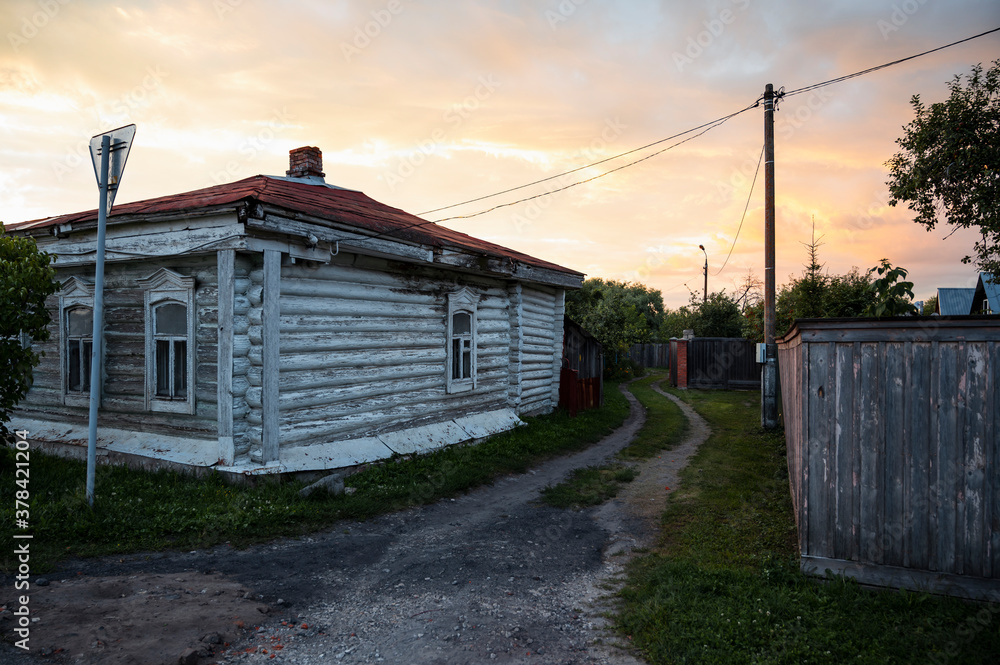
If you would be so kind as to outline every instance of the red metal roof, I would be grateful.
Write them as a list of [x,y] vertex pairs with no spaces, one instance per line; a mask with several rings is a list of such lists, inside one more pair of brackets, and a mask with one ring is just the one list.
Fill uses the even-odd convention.
[[[339,223],[391,239],[396,238],[434,247],[447,247],[499,258],[507,258],[532,266],[577,275],[581,273],[427,221],[404,211],[381,203],[360,192],[259,175],[234,182],[174,195],[114,205],[108,221],[117,217],[188,211],[253,201]],[[97,209],[60,216],[6,225],[6,230],[28,232],[57,225],[78,222],[97,221]]]

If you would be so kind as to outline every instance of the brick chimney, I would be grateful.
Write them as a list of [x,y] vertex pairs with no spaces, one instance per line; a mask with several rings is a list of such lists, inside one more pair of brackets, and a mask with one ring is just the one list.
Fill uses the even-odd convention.
[[289,161],[290,167],[285,176],[294,177],[317,177],[321,179],[326,175],[323,173],[322,154],[321,150],[317,147],[306,146],[291,150],[289,154]]

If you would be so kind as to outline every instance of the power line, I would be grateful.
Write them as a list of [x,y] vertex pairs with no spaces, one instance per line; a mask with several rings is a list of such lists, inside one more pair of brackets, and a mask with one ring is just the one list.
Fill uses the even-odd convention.
[[[421,215],[448,209],[483,200],[522,189],[580,171],[648,148],[702,129],[699,133],[652,154],[593,177],[550,191],[467,215],[453,216],[431,221],[424,221],[363,238],[367,240],[376,239],[411,229],[453,219],[465,219],[485,214],[502,207],[506,207],[552,194],[589,182],[634,165],[658,155],[683,143],[698,137],[730,119],[760,105],[761,96],[754,103],[738,111],[646,145],[555,175],[502,191],[420,213]],[[850,74],[789,91],[779,93],[776,97],[792,96],[825,86],[854,78],[883,69],[942,50],[1000,31],[999,27],[936,48]],[[362,240],[358,238],[346,238],[343,240]]]
[[736,112],[700,126],[705,128],[702,131],[667,147],[641,158],[592,177],[552,190],[507,203],[497,205],[487,209],[466,215],[458,215],[435,220],[435,223],[454,219],[466,219],[488,213],[500,208],[514,205],[559,192],[593,181],[647,160],[674,148],[682,144],[699,137],[730,119],[757,106],[757,101],[754,104]]
[[461,202],[418,213],[418,216],[432,213],[491,198],[539,184],[605,163],[633,153],[638,152],[662,143],[728,119],[758,105],[762,98],[758,98],[753,105],[727,116],[710,121],[698,126],[653,142],[601,160],[591,163],[551,176],[502,191]]
[[482,215],[502,207],[506,207],[559,192],[598,179],[656,156],[704,134],[732,118],[758,106],[760,98],[752,104],[737,111],[639,148],[544,179],[461,203],[436,209],[441,210],[488,198],[550,180],[606,162],[647,148],[701,129],[702,131],[649,155],[592,177],[549,191],[508,203],[498,205],[488,209],[467,215],[455,216],[429,221],[423,221],[361,238],[344,238],[345,241],[353,240],[357,241],[372,240],[384,237],[408,230],[452,219],[464,219]]
[[783,96],[787,97],[805,92],[822,87],[854,78],[883,69],[945,49],[1000,31],[1000,27],[998,27],[933,49],[880,65],[822,82],[785,92]]
[[737,232],[725,261],[718,271],[713,274],[713,276],[718,276],[726,266],[731,255],[734,249],[740,233],[752,196],[753,191],[764,153],[764,148],[762,145],[762,148],[753,179],[747,201]]

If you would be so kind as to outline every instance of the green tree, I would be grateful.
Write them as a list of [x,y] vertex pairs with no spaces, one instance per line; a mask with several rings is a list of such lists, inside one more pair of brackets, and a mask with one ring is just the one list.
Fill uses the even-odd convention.
[[945,222],[958,228],[978,228],[981,237],[974,245],[976,257],[964,256],[963,263],[974,262],[982,272],[1000,273],[1000,58],[985,73],[981,64],[974,66],[965,81],[960,74],[947,84],[951,94],[946,101],[925,106],[917,94],[910,100],[916,117],[903,128],[905,133],[897,142],[902,150],[888,161],[890,205],[903,201],[916,213],[915,222],[933,230],[941,216]]
[[900,267],[893,267],[887,259],[883,258],[878,266],[869,270],[869,277],[877,273],[880,277],[872,282],[870,289],[872,300],[864,311],[863,315],[871,317],[884,317],[914,315],[919,313],[913,302],[913,283],[905,280],[908,271]]
[[695,312],[690,323],[696,337],[742,337],[743,318],[739,308],[734,299],[723,292],[712,292],[706,301],[691,305]]
[[57,290],[49,255],[39,252],[33,241],[27,238],[13,237],[0,233],[0,439],[10,440],[10,432],[7,426],[13,409],[27,393],[31,385],[33,368],[38,364],[40,357],[31,347],[31,342],[48,340],[50,315],[45,306],[45,299]]
[[937,310],[938,300],[938,296],[934,295],[925,300],[922,307],[921,314],[925,316],[929,316],[935,314]]
[[593,278],[585,281],[581,289],[568,293],[566,299],[566,314],[583,327],[602,343],[607,353],[626,353],[632,344],[652,341],[655,334],[661,327],[663,315],[663,304],[660,292],[640,284]]

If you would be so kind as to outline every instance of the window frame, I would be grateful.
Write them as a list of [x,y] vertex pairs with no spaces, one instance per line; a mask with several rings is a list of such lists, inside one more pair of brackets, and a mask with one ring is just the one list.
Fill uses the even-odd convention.
[[[70,356],[68,315],[70,311],[78,309],[89,309],[93,316],[94,304],[94,287],[91,282],[76,276],[72,276],[62,283],[59,295],[59,346],[60,368],[60,387],[62,402],[65,406],[90,407],[90,387],[89,378],[91,367],[90,358],[82,359],[81,371],[86,374],[86,388],[81,390],[69,390],[69,366]],[[102,347],[101,352],[101,396],[103,396],[104,364],[104,355]],[[93,350],[93,330],[87,336],[77,338],[82,339],[89,338]]]
[[[445,366],[446,392],[450,394],[474,390],[477,386],[478,352],[477,336],[478,322],[477,317],[478,297],[466,287],[448,294],[448,302],[446,324],[447,329],[446,338],[446,362]],[[453,377],[453,367],[456,359],[454,349],[455,341],[459,341],[462,348],[465,342],[469,342],[470,348],[470,377]],[[455,314],[467,314],[470,318],[470,333],[454,333],[454,318]]]
[[[182,275],[166,268],[162,268],[138,282],[144,293],[145,344],[146,355],[145,370],[145,407],[147,411],[186,414],[193,415],[195,411],[195,361],[197,353],[195,342],[195,321],[196,315],[194,293],[196,278]],[[165,397],[157,394],[157,384],[156,353],[157,341],[178,341],[183,339],[185,343],[185,397]],[[171,304],[185,306],[185,335],[157,334],[155,323],[156,309]],[[171,357],[173,347],[171,342]],[[173,371],[172,365],[168,371]]]

